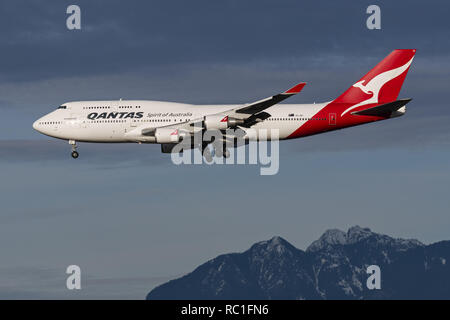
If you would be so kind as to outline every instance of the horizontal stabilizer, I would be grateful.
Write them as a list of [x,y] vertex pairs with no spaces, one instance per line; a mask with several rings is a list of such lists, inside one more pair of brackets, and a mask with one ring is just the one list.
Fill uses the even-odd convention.
[[395,112],[404,106],[412,100],[413,99],[401,99],[396,101],[384,104],[374,107],[358,111],[352,112],[353,115],[376,116],[383,117],[389,117]]

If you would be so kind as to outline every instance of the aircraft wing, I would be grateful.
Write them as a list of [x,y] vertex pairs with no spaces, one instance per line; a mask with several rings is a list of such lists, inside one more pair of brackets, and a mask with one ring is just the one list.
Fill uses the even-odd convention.
[[[271,115],[263,111],[266,109],[300,92],[306,84],[304,81],[283,92],[261,100],[230,109],[230,110],[223,111],[217,114],[209,115],[206,117],[216,117],[220,122],[227,121],[232,118],[238,121],[240,126],[249,127],[256,123],[267,119]],[[178,129],[191,132],[191,133],[205,129],[205,117],[194,119],[190,121],[159,127],[158,128],[169,128]],[[154,135],[156,128],[152,127],[142,129],[142,135]]]
[[304,81],[291,88],[282,93],[280,93],[262,100],[257,101],[231,110],[233,115],[234,116],[241,115],[240,118],[245,118],[249,116],[260,112],[288,98],[300,92],[306,84]]

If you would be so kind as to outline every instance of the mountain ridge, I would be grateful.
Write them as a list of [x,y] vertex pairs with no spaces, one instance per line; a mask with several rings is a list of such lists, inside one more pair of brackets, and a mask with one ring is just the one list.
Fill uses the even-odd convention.
[[[238,253],[223,254],[202,264],[190,273],[178,279],[170,281],[155,288],[147,294],[147,299],[426,299],[430,298],[445,299],[450,298],[450,241],[442,241],[426,245],[415,239],[400,239],[373,232],[368,228],[353,226],[345,232],[337,229],[326,230],[318,240],[312,242],[305,251],[297,248],[281,237],[275,236],[268,240],[257,242],[244,252]],[[367,267],[374,264],[381,267],[382,290],[369,290],[366,286],[366,281],[369,276],[366,271]]]

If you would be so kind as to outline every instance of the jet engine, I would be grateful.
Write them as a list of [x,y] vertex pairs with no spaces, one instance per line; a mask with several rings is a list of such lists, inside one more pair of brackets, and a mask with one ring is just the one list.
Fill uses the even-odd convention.
[[222,115],[208,115],[204,117],[204,122],[206,130],[224,130],[231,127],[235,127],[244,123],[244,120]]
[[155,134],[156,142],[159,143],[178,143],[184,139],[190,136],[188,132],[185,132],[178,129],[170,128],[156,128]]

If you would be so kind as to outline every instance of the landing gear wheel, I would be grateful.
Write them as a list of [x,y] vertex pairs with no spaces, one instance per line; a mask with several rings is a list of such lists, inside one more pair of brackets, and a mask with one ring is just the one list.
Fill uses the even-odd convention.
[[230,151],[228,149],[224,149],[223,152],[223,157],[225,158],[229,158],[230,156]]
[[68,141],[69,143],[72,147],[72,151],[71,155],[74,159],[78,158],[79,155],[77,151],[76,150],[77,147],[76,142],[75,140],[70,140]]

